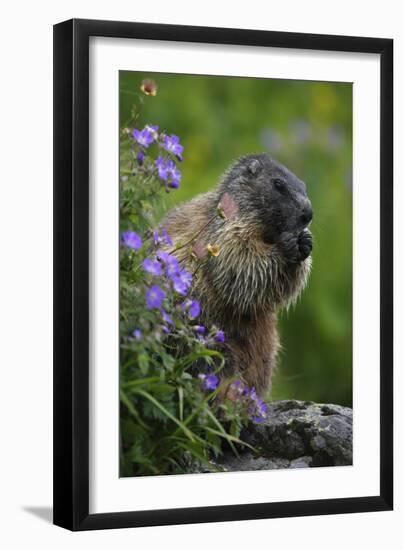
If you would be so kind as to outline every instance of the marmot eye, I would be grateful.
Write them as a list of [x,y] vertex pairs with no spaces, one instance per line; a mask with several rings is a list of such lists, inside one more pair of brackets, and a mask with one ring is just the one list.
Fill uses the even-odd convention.
[[280,190],[284,189],[286,185],[284,181],[285,180],[282,180],[277,178],[273,180],[273,185],[279,190]]

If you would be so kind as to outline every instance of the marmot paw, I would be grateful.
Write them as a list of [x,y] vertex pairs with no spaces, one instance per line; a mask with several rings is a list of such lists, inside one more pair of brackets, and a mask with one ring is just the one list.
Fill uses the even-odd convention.
[[310,255],[312,248],[312,237],[310,231],[305,230],[299,234],[287,233],[283,234],[279,243],[280,248],[283,255],[286,260],[291,263],[298,263],[303,261]]
[[305,230],[299,234],[298,239],[298,244],[300,255],[300,260],[298,261],[302,261],[306,259],[310,254],[312,250],[313,246],[312,236],[310,232],[306,230]]

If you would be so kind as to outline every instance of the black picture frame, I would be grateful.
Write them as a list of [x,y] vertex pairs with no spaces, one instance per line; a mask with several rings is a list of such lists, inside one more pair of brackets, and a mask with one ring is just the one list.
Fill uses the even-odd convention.
[[[74,19],[54,25],[54,524],[72,530],[83,530],[285,517],[391,510],[393,506],[393,217],[393,39],[303,34],[295,33]],[[377,53],[381,56],[380,189],[381,241],[380,278],[380,493],[372,496],[335,499],[234,505],[93,514],[89,512],[89,226],[89,41],[92,36],[251,46],[259,46],[347,52]]]

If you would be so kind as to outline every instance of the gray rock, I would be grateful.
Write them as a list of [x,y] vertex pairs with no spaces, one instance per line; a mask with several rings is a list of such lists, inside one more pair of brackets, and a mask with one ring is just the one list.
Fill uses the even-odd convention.
[[294,460],[290,462],[289,468],[302,468],[311,467],[312,463],[312,457],[306,456],[305,456]]
[[227,454],[225,460],[219,462],[225,471],[242,471],[265,470],[289,468],[290,466],[290,460],[279,458],[268,458],[261,456],[256,456],[251,453],[248,452],[241,454],[239,458],[233,455]]
[[352,409],[336,405],[290,400],[275,402],[268,404],[267,420],[263,423],[249,426],[241,435],[241,439],[256,449],[256,455],[245,449],[238,458],[228,451],[219,459],[219,466],[228,471],[266,470],[270,469],[352,465]]

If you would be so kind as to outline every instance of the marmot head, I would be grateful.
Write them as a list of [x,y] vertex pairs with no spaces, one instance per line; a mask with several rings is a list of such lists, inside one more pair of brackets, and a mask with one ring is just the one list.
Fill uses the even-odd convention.
[[239,216],[253,222],[260,229],[263,240],[267,243],[276,243],[284,232],[299,233],[308,226],[312,219],[313,215],[311,203],[307,195],[305,184],[285,167],[266,154],[258,154],[240,157],[226,172],[219,186],[219,193],[221,198],[227,193],[236,204]]

